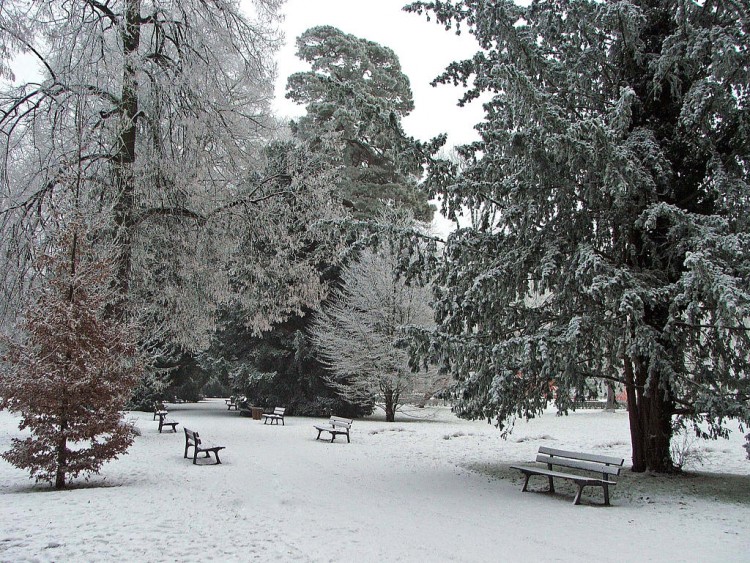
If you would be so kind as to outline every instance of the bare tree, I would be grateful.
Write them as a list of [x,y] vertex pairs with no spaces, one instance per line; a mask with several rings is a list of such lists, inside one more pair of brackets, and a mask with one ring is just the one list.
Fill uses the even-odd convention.
[[[110,311],[117,316],[127,315],[139,319],[145,337],[193,351],[206,345],[217,305],[230,302],[249,310],[248,321],[258,331],[286,313],[317,302],[324,292],[317,275],[308,275],[314,268],[316,254],[305,251],[316,237],[314,227],[329,214],[328,179],[318,169],[304,170],[305,158],[292,150],[283,167],[269,166],[263,150],[274,131],[269,109],[273,82],[272,55],[279,41],[274,25],[280,0],[254,0],[252,21],[230,0],[58,0],[0,2],[0,73],[9,77],[9,58],[22,51],[39,60],[40,78],[6,87],[0,93],[0,236],[5,263],[2,271],[5,310],[16,309],[28,287],[33,256],[52,238],[57,227],[50,218],[73,207],[102,217],[100,239],[115,241],[116,292]],[[264,261],[276,244],[290,264],[272,263],[235,282],[237,265]],[[69,188],[72,171],[77,175],[76,202]],[[272,288],[286,288],[276,295]]]
[[365,249],[358,260],[343,268],[341,279],[342,287],[334,295],[329,305],[318,313],[311,330],[311,336],[332,374],[330,382],[344,398],[356,403],[381,402],[385,411],[387,421],[393,421],[396,411],[406,398],[415,394],[430,396],[445,386],[446,382],[432,367],[415,373],[409,368],[408,329],[430,330],[434,325],[433,314],[430,305],[430,288],[416,283],[410,285],[400,273],[398,250],[391,246],[385,246],[377,250]]

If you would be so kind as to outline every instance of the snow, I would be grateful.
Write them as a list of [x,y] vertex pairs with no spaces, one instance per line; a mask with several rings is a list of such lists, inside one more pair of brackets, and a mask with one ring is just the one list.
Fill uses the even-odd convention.
[[[158,433],[152,413],[131,413],[142,433],[126,456],[105,466],[101,475],[61,492],[30,482],[28,474],[0,460],[0,561],[245,561],[263,559],[282,561],[523,561],[545,559],[553,561],[750,561],[750,461],[746,460],[742,432],[734,431],[728,440],[696,443],[706,459],[699,470],[681,478],[624,472],[613,492],[613,506],[604,508],[600,490],[585,489],[583,505],[572,506],[573,490],[567,483],[556,483],[558,494],[521,493],[521,475],[507,466],[532,460],[539,445],[609,454],[630,459],[626,412],[580,411],[561,418],[551,411],[527,423],[519,421],[508,441],[491,424],[457,420],[446,406],[417,409],[389,424],[377,416],[353,422],[350,444],[340,437],[333,443],[315,440],[314,424],[326,420],[286,416],[284,425],[267,425],[227,410],[222,398],[194,404],[169,405],[170,417],[180,422],[179,433]],[[183,457],[183,426],[198,431],[205,440],[227,447],[221,453],[222,465],[194,465]],[[0,450],[7,450],[12,437],[20,436],[15,416],[0,411]],[[546,483],[539,478],[530,488],[543,489]]]

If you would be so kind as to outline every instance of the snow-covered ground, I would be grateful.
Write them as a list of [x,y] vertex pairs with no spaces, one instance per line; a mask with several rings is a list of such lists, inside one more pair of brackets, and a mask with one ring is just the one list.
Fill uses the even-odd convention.
[[[339,437],[333,444],[315,440],[314,419],[287,417],[285,426],[270,426],[228,411],[220,398],[194,404],[170,405],[170,416],[181,423],[176,434],[159,434],[150,413],[132,413],[142,433],[126,456],[105,466],[101,475],[61,493],[32,482],[25,473],[0,460],[0,561],[8,561],[306,561],[590,561],[750,561],[750,461],[746,460],[742,434],[736,430],[729,440],[697,443],[706,461],[690,476],[668,478],[625,471],[613,493],[613,507],[601,507],[601,491],[586,489],[582,506],[572,506],[573,490],[561,482],[557,494],[521,493],[521,476],[508,465],[533,459],[539,445],[617,455],[630,459],[626,412],[581,411],[562,418],[551,412],[529,422],[519,422],[507,442],[492,425],[456,419],[445,406],[415,411],[422,419],[403,417],[390,425],[377,417],[353,422],[351,444]],[[184,426],[197,431],[207,440],[227,447],[221,453],[222,465],[195,465],[183,458]],[[19,435],[16,417],[0,412],[0,450],[7,451],[11,437]],[[544,488],[542,478],[531,487]]]

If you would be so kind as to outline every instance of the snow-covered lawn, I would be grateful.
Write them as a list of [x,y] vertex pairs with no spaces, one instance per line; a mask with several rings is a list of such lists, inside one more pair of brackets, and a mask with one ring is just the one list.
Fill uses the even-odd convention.
[[[351,445],[339,437],[334,444],[315,440],[314,423],[325,419],[286,417],[286,426],[273,426],[228,412],[222,399],[171,406],[169,415],[180,422],[177,434],[159,434],[150,413],[132,413],[142,433],[126,456],[107,465],[100,475],[72,490],[58,492],[32,483],[25,473],[0,460],[0,560],[5,561],[306,561],[610,561],[750,561],[750,461],[746,461],[741,432],[735,431],[730,440],[697,444],[706,458],[698,473],[678,478],[633,474],[626,470],[615,488],[612,507],[602,507],[600,490],[586,489],[582,506],[572,506],[573,491],[561,482],[556,495],[521,492],[521,476],[507,466],[533,459],[539,445],[623,456],[629,466],[628,414],[584,410],[561,418],[549,413],[528,423],[518,422],[509,440],[502,440],[497,429],[485,423],[458,420],[444,407],[416,411],[424,419],[401,418],[391,425],[376,417],[353,422]],[[221,453],[222,465],[195,466],[183,458],[184,426],[198,431],[207,440],[227,447]],[[0,413],[0,450],[7,451],[11,437],[19,435],[16,418],[5,412]],[[542,488],[545,483],[538,477],[532,488]]]

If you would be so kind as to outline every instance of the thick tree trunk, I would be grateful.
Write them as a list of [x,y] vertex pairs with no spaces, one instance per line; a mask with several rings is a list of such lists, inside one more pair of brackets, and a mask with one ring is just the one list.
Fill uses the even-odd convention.
[[614,385],[614,384],[608,381],[606,383],[606,392],[607,396],[606,399],[605,410],[616,410],[618,406]]
[[120,127],[117,151],[115,158],[115,179],[117,191],[117,201],[115,207],[115,222],[117,230],[119,252],[117,268],[117,286],[119,297],[116,314],[120,315],[124,313],[124,306],[128,295],[132,255],[132,231],[134,227],[135,190],[134,165],[136,157],[137,122],[139,108],[138,104],[137,57],[140,42],[141,8],[141,0],[127,0],[125,12],[125,23],[122,34],[124,61],[121,98],[119,110],[120,114]]
[[632,449],[633,472],[643,472],[649,470],[657,472],[673,472],[674,468],[671,458],[670,445],[672,434],[671,418],[673,409],[668,390],[659,387],[655,382],[647,388],[647,371],[645,365],[636,359],[625,358],[625,377]]
[[394,391],[391,389],[386,389],[384,392],[385,409],[386,419],[387,422],[395,422],[395,414]]

